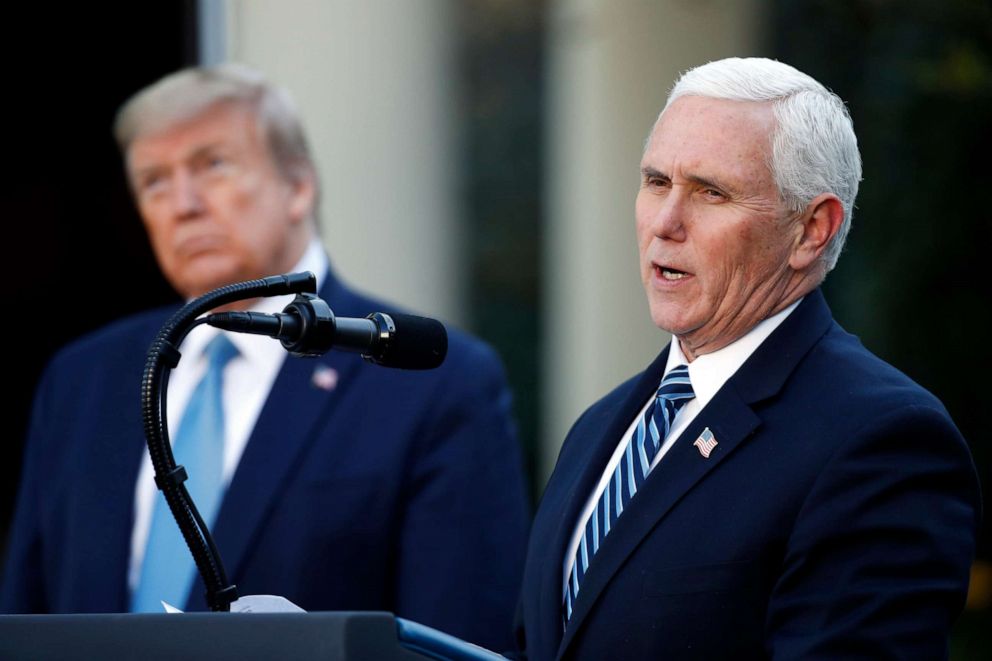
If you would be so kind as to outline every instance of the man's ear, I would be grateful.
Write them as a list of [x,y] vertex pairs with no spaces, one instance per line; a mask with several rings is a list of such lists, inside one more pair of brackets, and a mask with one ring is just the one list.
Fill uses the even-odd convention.
[[840,229],[844,215],[843,205],[837,196],[831,193],[825,193],[818,196],[811,201],[799,220],[799,232],[789,260],[790,266],[797,271],[808,270],[819,258]]
[[291,186],[291,194],[289,205],[290,216],[294,223],[303,221],[314,216],[316,199],[316,175],[312,168],[301,166],[295,168],[290,182]]

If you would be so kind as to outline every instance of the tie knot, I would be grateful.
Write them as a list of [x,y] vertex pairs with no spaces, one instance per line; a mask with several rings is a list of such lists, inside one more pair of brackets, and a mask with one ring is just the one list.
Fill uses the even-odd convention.
[[231,341],[227,338],[225,334],[220,333],[205,346],[204,353],[208,361],[208,369],[213,370],[220,370],[224,368],[229,361],[239,353],[237,349]]
[[688,369],[686,365],[679,365],[674,368],[665,375],[661,382],[657,392],[657,398],[668,400],[680,404],[692,399],[695,395],[690,381]]

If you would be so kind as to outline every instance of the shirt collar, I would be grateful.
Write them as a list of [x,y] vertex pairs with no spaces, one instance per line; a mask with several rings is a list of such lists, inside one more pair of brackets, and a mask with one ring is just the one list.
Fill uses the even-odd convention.
[[677,338],[673,337],[665,370],[665,374],[678,365],[687,364],[691,382],[700,409],[704,407],[752,354],[785,319],[792,313],[802,300],[801,298],[781,311],[761,321],[743,336],[726,346],[716,351],[698,356],[693,362],[687,363]]

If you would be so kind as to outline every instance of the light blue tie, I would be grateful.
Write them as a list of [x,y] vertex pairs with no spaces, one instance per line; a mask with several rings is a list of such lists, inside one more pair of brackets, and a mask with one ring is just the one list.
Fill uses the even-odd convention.
[[643,484],[652,467],[652,463],[669,431],[676,415],[683,405],[695,397],[690,381],[687,365],[679,365],[666,374],[660,384],[653,405],[647,407],[627,445],[624,454],[605,488],[598,498],[597,504],[586,523],[568,579],[563,587],[563,624],[566,625],[572,614],[573,605],[591,560],[618,519]]
[[[212,527],[223,493],[224,417],[222,402],[224,366],[239,352],[224,335],[218,335],[205,347],[204,354],[208,360],[207,370],[191,397],[173,440],[173,452],[177,464],[184,465],[189,475],[185,485],[205,523]],[[181,609],[188,598],[196,571],[192,556],[162,494],[156,493],[150,530],[138,585],[132,596],[130,612],[162,612],[161,600]]]

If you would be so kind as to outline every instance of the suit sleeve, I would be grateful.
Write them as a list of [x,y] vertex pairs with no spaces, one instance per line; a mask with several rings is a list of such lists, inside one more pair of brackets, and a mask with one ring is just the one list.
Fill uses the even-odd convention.
[[54,414],[50,407],[55,398],[50,392],[54,382],[51,368],[46,371],[38,388],[32,410],[26,443],[15,512],[10,531],[0,587],[0,613],[45,613],[48,609],[46,602],[42,559],[41,528],[44,489],[54,481],[45,479],[57,457],[52,456],[50,423]]
[[908,407],[879,417],[843,443],[818,478],[801,509],[788,542],[782,571],[772,593],[768,614],[768,643],[774,659],[857,659],[946,658],[949,627],[963,606],[980,514],[977,477],[964,440],[943,411],[924,407]]
[[511,397],[501,366],[491,351],[473,343],[468,352],[459,352],[432,398],[433,404],[410,461],[409,478],[398,548],[397,614],[433,627],[491,649],[502,650],[511,646],[511,623],[521,575],[530,516],[523,477],[521,459],[511,416]]

